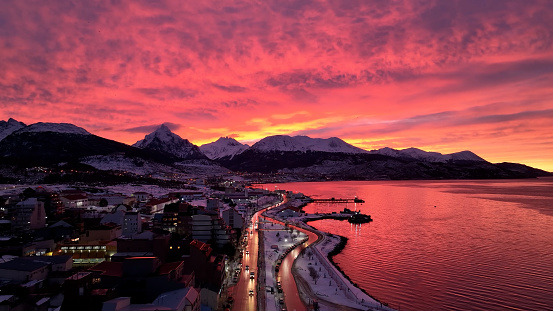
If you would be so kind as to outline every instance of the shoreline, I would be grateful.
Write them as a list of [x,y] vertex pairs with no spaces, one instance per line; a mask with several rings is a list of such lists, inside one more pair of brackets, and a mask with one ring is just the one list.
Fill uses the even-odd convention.
[[319,230],[310,225],[307,224],[307,222],[312,222],[325,219],[331,219],[339,221],[343,221],[343,219],[327,218],[322,218],[318,219],[313,219],[301,220],[304,224],[308,226],[314,230],[325,234],[333,236],[337,236],[340,240],[340,241],[326,256],[328,260],[353,286],[357,288],[365,294],[373,299],[378,302],[382,304],[382,306],[390,307],[389,304],[378,299],[359,286],[358,284],[352,281],[350,277],[346,274],[334,260],[333,258],[337,255],[341,253],[346,246],[349,239],[346,237]]
[[337,235],[340,239],[340,241],[335,247],[332,251],[327,254],[327,257],[330,262],[351,284],[359,289],[364,293],[372,298],[376,301],[387,307],[389,306],[388,303],[383,302],[367,292],[365,289],[361,288],[358,284],[353,282],[349,276],[341,269],[333,259],[336,255],[340,254],[347,244],[347,243],[349,239],[343,236]]
[[[347,243],[347,238],[319,230],[306,223],[311,221],[320,220],[320,218],[311,219],[307,218],[303,215],[283,218],[277,216],[279,210],[285,209],[288,206],[303,207],[310,203],[299,200],[290,200],[281,208],[272,211],[273,216],[282,221],[317,234],[320,238],[304,250],[308,252],[309,248],[313,254],[311,260],[318,261],[321,268],[325,268],[329,277],[334,280],[330,283],[336,282],[333,286],[344,292],[342,298],[352,303],[348,304],[353,308],[368,308],[368,310],[393,310],[388,304],[381,301],[372,296],[365,290],[359,287],[359,285],[353,282],[336,263],[332,258],[343,251]],[[317,293],[312,298],[325,300],[332,304],[336,299],[321,293],[328,293],[328,289],[323,289],[311,275],[307,271],[307,267],[312,264],[308,261],[303,264],[298,274],[302,282],[309,286],[312,294]],[[304,260],[303,255],[298,257],[294,264],[299,260]],[[316,297],[321,294],[329,298],[320,297]],[[334,295],[335,290],[331,292]]]

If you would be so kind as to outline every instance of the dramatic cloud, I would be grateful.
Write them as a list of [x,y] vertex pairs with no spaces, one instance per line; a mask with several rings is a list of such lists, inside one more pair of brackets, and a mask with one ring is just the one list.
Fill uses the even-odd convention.
[[44,121],[73,123],[101,136],[131,144],[161,124],[166,124],[181,136],[197,144],[203,144],[228,135],[249,143],[273,134],[310,135],[316,137],[339,137],[360,147],[369,149],[387,146],[397,148],[415,147],[442,152],[451,152],[469,149],[491,161],[515,161],[553,170],[553,121],[553,2],[546,0],[511,1],[497,0],[311,0],[225,1],[216,4],[208,1],[58,1],[50,2],[5,0],[0,11],[0,118],[6,120],[11,117],[26,123]]

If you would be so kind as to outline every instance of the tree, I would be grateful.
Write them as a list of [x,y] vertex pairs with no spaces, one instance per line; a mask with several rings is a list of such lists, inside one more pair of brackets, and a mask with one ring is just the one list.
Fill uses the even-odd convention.
[[101,198],[99,202],[99,206],[102,207],[106,207],[108,206],[108,202],[107,199],[103,198]]
[[320,277],[320,275],[314,268],[310,266],[311,267],[308,267],[310,277],[312,278],[316,286],[317,283],[317,281]]

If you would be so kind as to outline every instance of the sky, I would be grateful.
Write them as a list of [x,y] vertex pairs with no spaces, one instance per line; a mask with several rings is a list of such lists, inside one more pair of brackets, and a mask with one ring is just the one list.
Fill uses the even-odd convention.
[[27,124],[38,122],[70,122],[104,138],[132,144],[164,123],[182,137],[200,146],[225,135],[249,144],[269,135],[304,135],[323,138],[338,137],[358,147],[369,150],[385,147],[400,149],[412,147],[444,153],[470,150],[491,162],[519,162],[553,172],[553,1],[513,0],[329,0],[145,1],[61,1],[3,0],[0,12],[0,121],[12,118]]

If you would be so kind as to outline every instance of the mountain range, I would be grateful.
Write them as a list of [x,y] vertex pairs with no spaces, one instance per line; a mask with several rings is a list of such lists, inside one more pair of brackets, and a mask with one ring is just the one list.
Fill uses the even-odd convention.
[[518,178],[546,176],[550,173],[520,164],[512,163],[493,164],[469,151],[446,154],[425,151],[415,148],[399,150],[388,148],[368,151],[355,147],[336,137],[326,139],[280,135],[265,137],[251,146],[243,144],[230,137],[221,137],[216,141],[199,147],[173,133],[167,126],[163,125],[131,146],[94,135],[82,128],[66,123],[37,123],[29,125],[11,119],[0,122],[0,156],[5,164],[19,167],[54,166],[63,163],[79,163],[98,170],[111,170],[126,171],[141,175],[145,174],[163,176],[181,172],[200,174],[223,174],[230,171],[286,174],[300,178],[330,180],[399,179],[451,179],[474,178]]

